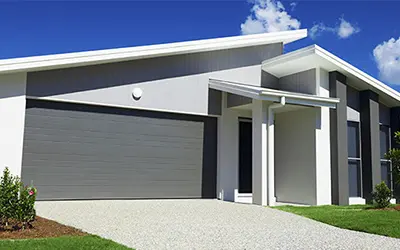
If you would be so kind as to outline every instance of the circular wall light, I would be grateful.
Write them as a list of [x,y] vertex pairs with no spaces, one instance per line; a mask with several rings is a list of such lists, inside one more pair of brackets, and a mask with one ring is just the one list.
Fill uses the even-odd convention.
[[143,93],[142,89],[140,88],[134,88],[132,92],[132,95],[135,100],[139,100],[141,97]]

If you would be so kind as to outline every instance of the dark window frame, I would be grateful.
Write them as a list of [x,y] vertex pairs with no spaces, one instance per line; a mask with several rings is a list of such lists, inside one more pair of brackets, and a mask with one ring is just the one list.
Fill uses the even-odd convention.
[[[391,191],[393,191],[393,181],[392,170],[392,166],[391,161],[385,158],[380,158],[380,162],[381,164],[380,169],[381,167],[381,174],[382,172],[382,163],[389,163],[388,166],[388,174],[387,178],[389,183],[389,186],[388,186]],[[389,125],[386,125],[381,123],[379,124],[380,134],[381,132],[383,127],[387,129],[387,147],[389,151],[392,148],[390,134],[391,136],[391,129]],[[381,177],[381,178],[383,182],[382,175]],[[381,148],[381,144],[380,142],[380,146]],[[380,148],[380,152],[381,154],[381,150]]]
[[[358,198],[363,197],[363,187],[362,182],[363,184],[362,171],[362,158],[361,153],[362,155],[361,146],[361,131],[360,122],[358,121],[352,121],[348,120],[347,123],[347,129],[351,126],[355,127],[357,134],[356,132],[357,137],[356,140],[358,151],[358,157],[352,157],[348,156],[348,171],[350,171],[350,163],[357,163],[358,167],[357,172],[358,182],[360,183],[357,183],[358,187],[358,194],[359,195],[355,196],[350,195],[350,187],[349,190],[349,197],[352,198]],[[350,177],[349,179],[349,188],[350,186]]]

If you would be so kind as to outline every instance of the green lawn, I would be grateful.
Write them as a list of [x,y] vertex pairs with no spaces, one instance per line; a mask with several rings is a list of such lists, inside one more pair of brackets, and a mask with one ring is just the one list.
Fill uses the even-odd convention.
[[371,206],[365,205],[354,205],[350,206],[317,206],[305,207],[285,206],[273,207],[275,208],[284,211],[293,213],[341,228],[376,234],[398,238],[400,238],[400,211],[370,210]]
[[66,236],[54,238],[31,239],[11,240],[0,240],[0,250],[25,250],[27,249],[32,250],[71,250],[69,249],[84,250],[126,250],[131,248],[129,248],[121,245],[109,240],[103,239],[99,237],[90,235],[88,236]]

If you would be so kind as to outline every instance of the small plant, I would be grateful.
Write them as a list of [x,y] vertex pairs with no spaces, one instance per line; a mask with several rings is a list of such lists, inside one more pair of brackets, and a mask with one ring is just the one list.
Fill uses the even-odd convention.
[[373,195],[374,205],[378,208],[385,208],[389,207],[390,203],[390,200],[392,195],[391,190],[387,187],[386,183],[382,181],[381,183],[376,185],[375,188],[375,190],[372,195]]
[[13,177],[8,168],[6,167],[0,180],[0,226],[3,230],[16,229],[20,228],[24,229],[28,227],[32,227],[31,221],[34,221],[36,213],[34,206],[36,198],[36,194],[37,190],[33,187],[23,185],[19,177]]

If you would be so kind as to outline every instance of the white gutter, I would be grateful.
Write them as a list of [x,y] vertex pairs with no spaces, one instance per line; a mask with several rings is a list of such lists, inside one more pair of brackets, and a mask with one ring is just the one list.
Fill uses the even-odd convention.
[[274,169],[274,132],[274,115],[275,117],[274,110],[276,109],[284,107],[286,103],[286,98],[285,96],[281,96],[280,101],[280,103],[276,103],[272,104],[268,107],[268,145],[267,149],[268,165],[267,171],[268,177],[268,205],[271,206],[275,205],[276,200],[275,199],[275,186],[274,182],[275,178]]

